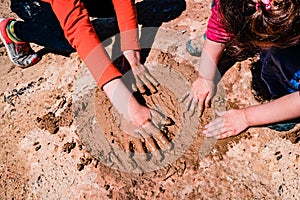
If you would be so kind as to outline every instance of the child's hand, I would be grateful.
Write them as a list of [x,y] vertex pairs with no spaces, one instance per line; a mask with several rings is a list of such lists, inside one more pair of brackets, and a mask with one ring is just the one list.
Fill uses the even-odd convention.
[[206,124],[205,129],[203,132],[206,136],[207,137],[216,137],[217,139],[221,139],[239,134],[249,126],[247,120],[246,116],[245,111],[244,109],[233,109],[228,111],[225,114],[214,120],[207,125]]
[[188,93],[188,97],[185,98],[185,100],[187,107],[188,110],[192,110],[193,111],[196,107],[197,103],[201,115],[203,111],[203,107],[209,107],[211,99],[214,93],[214,83],[213,81],[204,79],[205,78],[198,77],[194,82],[192,85],[192,88],[189,94]]
[[[138,102],[133,95],[124,84],[120,79],[115,79],[104,85],[103,89],[118,112],[121,116],[123,126],[122,124],[121,128],[127,133],[140,141],[144,140],[146,145],[147,151],[152,152],[160,148],[162,149],[166,145],[170,143],[166,135],[161,129],[168,125],[171,125],[172,121],[168,118],[163,115],[140,104]],[[143,149],[140,142],[136,142],[135,149],[136,147],[136,151],[142,151]],[[137,139],[136,134],[141,135]],[[124,149],[128,149],[127,147]]]
[[[154,152],[159,149],[172,148],[172,144],[169,140],[165,132],[162,131],[163,128],[172,124],[172,120],[157,112],[148,108],[144,107],[144,112],[143,109],[131,120],[135,120],[130,122],[127,118],[122,118],[120,127],[123,132],[124,130],[124,147],[126,152],[143,153],[149,153]],[[151,116],[145,121],[141,124],[136,124],[136,122],[141,120],[145,115],[149,111]]]
[[146,92],[146,88],[148,88],[152,94],[157,92],[157,89],[156,89],[159,85],[158,81],[151,75],[146,67],[140,64],[139,66],[133,67],[132,68],[133,74],[135,78],[137,88],[142,94]]
[[147,68],[140,63],[140,52],[135,50],[128,50],[123,52],[124,55],[128,61],[131,67],[133,74],[135,78],[136,84],[137,89],[142,93],[145,93],[147,88],[149,89],[151,93],[153,93],[157,92],[156,87],[160,86],[159,85],[158,81],[150,74]]

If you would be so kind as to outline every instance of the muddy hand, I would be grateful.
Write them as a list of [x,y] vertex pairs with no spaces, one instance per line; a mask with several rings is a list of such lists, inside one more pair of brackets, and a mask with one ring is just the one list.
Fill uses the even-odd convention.
[[152,109],[150,109],[150,114],[152,123],[156,126],[160,128],[162,127],[169,126],[173,125],[174,123],[174,121],[172,119],[157,111]]
[[[150,118],[146,121],[140,126],[139,133],[143,138],[148,152],[153,152],[159,149],[170,149],[174,148],[167,136],[167,132],[168,131],[167,126],[170,126],[174,124],[173,120],[159,112],[155,110],[151,109],[150,110]],[[162,131],[163,129],[166,130],[166,132]]]
[[139,133],[139,128],[129,121],[129,120],[122,118],[121,121],[120,128],[123,132],[123,137],[122,141],[125,151],[128,153],[134,152],[139,153],[146,153],[145,149],[143,146],[143,141],[142,143],[143,138],[142,137]]
[[186,110],[185,112],[190,111],[194,114],[196,108],[198,107],[201,116],[205,107],[210,107],[210,102],[212,97],[214,93],[214,83],[213,81],[202,78],[200,76],[193,82],[191,91],[185,95],[182,101],[185,104]]
[[155,141],[159,148],[159,149],[163,150],[167,149],[169,150],[173,148],[173,146],[169,139],[168,140],[167,133],[166,133],[156,127],[152,122],[149,122],[143,126],[143,129],[147,135],[153,138],[154,138]]
[[147,88],[149,89],[151,93],[153,93],[157,92],[156,87],[160,86],[159,85],[158,81],[150,74],[147,68],[140,63],[140,51],[138,50],[127,50],[123,52],[123,53],[125,57],[129,63],[131,67],[134,77],[135,77],[136,85],[134,85],[138,88],[134,88],[134,90],[138,89],[141,93],[145,93]]
[[135,90],[138,89],[141,93],[145,93],[147,88],[149,89],[152,94],[157,92],[157,89],[155,89],[159,86],[159,82],[153,77],[145,66],[140,64],[139,66],[132,67],[133,74],[135,78],[136,83],[135,86],[136,86]]
[[171,149],[173,148],[173,144],[172,143],[167,136],[168,132],[168,130],[167,126],[169,126],[174,125],[174,121],[172,119],[157,111],[152,109],[150,109],[150,112],[151,120],[150,120],[143,125],[143,129],[145,130],[147,134],[152,136],[155,140],[160,148],[161,149]]
[[189,115],[191,116],[196,112],[196,108],[198,108],[201,116],[203,110],[203,101],[199,101],[197,97],[198,96],[195,96],[193,91],[192,90],[186,94],[181,101],[184,105],[185,106],[184,110],[184,114],[188,113],[188,112],[192,113]]
[[[157,150],[158,148],[155,141],[154,141],[153,137],[144,130],[142,126],[138,126],[126,120],[125,119],[122,123],[121,129],[125,132],[126,132],[126,137],[128,138],[125,145],[125,150],[128,152],[134,151],[134,153],[142,153],[153,152]],[[133,149],[130,149],[130,148],[131,143],[133,147]]]
[[138,153],[145,153],[150,152],[148,153],[154,152],[159,149],[163,149],[167,147],[171,150],[171,144],[165,133],[158,128],[149,120],[143,124],[143,126],[136,125],[126,119],[122,119],[121,121],[121,125],[120,127],[123,132],[123,143],[125,151],[129,153],[131,152]]
[[219,117],[211,122],[207,125],[206,124],[205,129],[203,132],[206,136],[207,137],[216,137],[217,139],[221,139],[239,134],[249,126],[246,118],[244,109],[233,109],[221,114],[222,116],[218,113]]

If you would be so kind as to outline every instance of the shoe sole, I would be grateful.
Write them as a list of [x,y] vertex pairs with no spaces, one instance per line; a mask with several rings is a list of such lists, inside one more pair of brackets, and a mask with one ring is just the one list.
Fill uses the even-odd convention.
[[[19,67],[23,68],[27,68],[37,63],[40,59],[39,60],[38,56],[36,57],[37,61],[35,62],[33,62],[29,65],[24,66],[22,65],[17,64],[13,61],[13,57],[9,50],[9,47],[4,38],[0,30],[0,38],[5,47],[7,51],[8,56],[12,63]],[[6,19],[4,18],[0,18],[0,23],[4,20]]]
[[[0,38],[5,47],[7,51],[7,53],[11,61],[11,62],[15,64],[13,61],[12,56],[9,50],[7,49],[9,49],[8,45],[5,40],[3,36],[1,30],[0,33]],[[0,23],[6,19],[4,18],[0,18]]]

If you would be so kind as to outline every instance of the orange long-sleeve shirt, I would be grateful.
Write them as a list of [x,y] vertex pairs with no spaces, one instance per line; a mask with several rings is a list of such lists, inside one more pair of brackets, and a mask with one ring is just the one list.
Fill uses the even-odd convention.
[[[79,0],[43,0],[43,1],[51,4],[53,10],[57,17],[64,32],[65,36],[70,43],[76,50],[81,58],[82,58],[100,87],[101,87],[109,81],[122,75],[113,64],[102,45],[93,28],[89,19],[88,13],[82,2]],[[130,0],[112,0],[116,14],[121,36],[121,50],[138,50],[139,48],[136,13],[134,1]]]

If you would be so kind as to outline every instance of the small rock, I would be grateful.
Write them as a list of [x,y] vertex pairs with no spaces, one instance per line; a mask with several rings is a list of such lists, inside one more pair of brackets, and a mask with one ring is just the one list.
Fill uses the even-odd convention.
[[62,148],[63,152],[65,152],[70,153],[72,149],[74,149],[76,145],[76,143],[74,142],[69,142],[65,144],[64,144]]
[[82,171],[84,168],[84,164],[80,163],[81,164],[77,164],[77,167],[78,171]]
[[41,146],[42,145],[39,145],[35,147],[35,151],[36,151],[40,150]]

